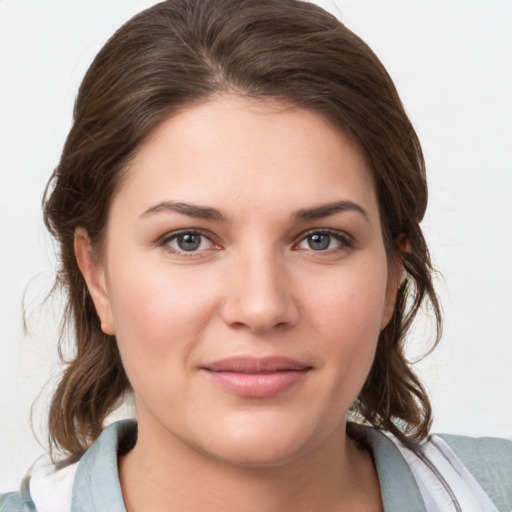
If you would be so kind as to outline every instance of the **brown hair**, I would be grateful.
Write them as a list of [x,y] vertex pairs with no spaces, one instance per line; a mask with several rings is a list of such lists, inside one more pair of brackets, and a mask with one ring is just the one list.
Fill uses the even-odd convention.
[[[422,303],[429,298],[440,333],[441,316],[432,281],[432,269],[428,251],[419,223],[425,212],[428,195],[421,147],[390,77],[370,48],[335,18],[317,6],[296,0],[167,0],[139,14],[120,28],[97,55],[80,87],[74,111],[74,121],[59,164],[48,183],[44,201],[44,219],[49,230],[60,244],[60,265],[56,284],[68,294],[64,319],[75,329],[76,349],[63,374],[52,400],[49,419],[50,444],[78,457],[100,433],[106,416],[117,406],[131,386],[124,371],[114,337],[104,334],[86,285],[76,263],[73,244],[75,228],[85,227],[95,248],[100,249],[111,202],[129,160],[152,131],[171,114],[223,91],[257,99],[275,99],[317,112],[354,137],[362,147],[374,174],[388,258],[401,258],[407,275],[399,290],[393,318],[380,335],[376,357],[365,385],[352,410],[367,422],[411,442],[421,440],[428,434],[432,413],[427,394],[404,356],[404,338]],[[399,239],[407,239],[408,251],[399,250]]]

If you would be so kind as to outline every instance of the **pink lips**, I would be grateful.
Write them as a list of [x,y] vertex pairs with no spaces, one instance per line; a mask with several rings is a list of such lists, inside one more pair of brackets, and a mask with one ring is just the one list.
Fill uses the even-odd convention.
[[300,381],[313,368],[295,360],[284,357],[268,357],[264,358],[242,357],[235,357],[212,362],[201,368],[215,383],[225,390],[239,396],[253,398],[269,398],[280,394],[287,390]]

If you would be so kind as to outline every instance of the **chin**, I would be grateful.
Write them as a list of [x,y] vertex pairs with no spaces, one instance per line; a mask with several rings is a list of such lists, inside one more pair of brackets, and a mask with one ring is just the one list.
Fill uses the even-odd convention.
[[258,468],[282,466],[293,460],[298,459],[323,442],[329,436],[324,432],[319,432],[314,429],[303,424],[288,422],[279,422],[272,419],[252,418],[252,421],[236,422],[224,425],[222,429],[216,429],[208,435],[208,442],[196,447],[213,458],[233,466]]
[[273,440],[266,441],[260,438],[243,441],[231,441],[221,446],[216,446],[214,450],[207,452],[209,456],[225,464],[232,466],[250,468],[267,468],[283,466],[299,457],[302,450],[293,443],[288,443],[284,440],[277,441]]

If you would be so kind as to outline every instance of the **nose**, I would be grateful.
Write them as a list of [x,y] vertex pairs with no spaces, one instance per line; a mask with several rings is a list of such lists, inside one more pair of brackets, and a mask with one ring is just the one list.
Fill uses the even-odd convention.
[[222,310],[223,319],[229,326],[237,328],[245,328],[255,333],[266,333],[275,329],[293,326],[299,321],[299,308],[294,293],[291,273],[289,269],[279,256],[260,253],[244,257],[239,257],[232,267],[225,290],[225,299]]

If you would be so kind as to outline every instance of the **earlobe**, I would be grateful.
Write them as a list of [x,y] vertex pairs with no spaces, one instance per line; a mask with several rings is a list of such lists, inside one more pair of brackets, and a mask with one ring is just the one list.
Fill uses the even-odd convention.
[[80,227],[75,229],[74,240],[74,250],[78,266],[86,282],[90,294],[94,303],[96,311],[100,320],[102,331],[106,334],[114,336],[115,332],[110,301],[107,287],[105,271],[102,265],[94,258],[88,234],[84,228]]
[[387,326],[393,315],[394,311],[394,304],[389,303],[387,302],[385,306],[384,311],[382,317],[380,329],[381,331]]
[[402,282],[404,272],[404,268],[401,260],[397,257],[393,263],[389,266],[387,287],[386,290],[386,295],[384,309],[381,324],[381,330],[387,326],[394,313],[396,302],[398,292]]

